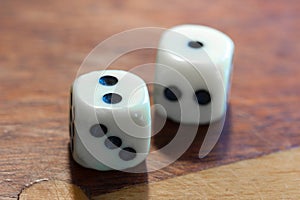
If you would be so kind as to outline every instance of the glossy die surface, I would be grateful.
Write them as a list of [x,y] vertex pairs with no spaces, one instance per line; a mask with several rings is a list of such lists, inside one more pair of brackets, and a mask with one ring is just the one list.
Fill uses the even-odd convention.
[[72,88],[71,97],[70,125],[72,153],[74,159],[83,166],[99,170],[109,170],[113,169],[120,170],[136,166],[145,159],[149,151],[150,140],[151,134],[150,130],[151,124],[149,96],[145,82],[137,76],[128,72],[117,70],[107,70],[105,71],[98,71],[92,72],[79,76],[74,82]]
[[231,39],[223,33],[210,27],[195,25],[180,25],[165,31],[161,38],[157,55],[157,62],[156,66],[154,100],[156,104],[161,104],[165,109],[168,117],[173,120],[179,122],[195,124],[203,124],[220,119],[225,113],[227,105],[227,101],[230,85],[230,79],[232,68],[232,62],[234,50],[234,45]]

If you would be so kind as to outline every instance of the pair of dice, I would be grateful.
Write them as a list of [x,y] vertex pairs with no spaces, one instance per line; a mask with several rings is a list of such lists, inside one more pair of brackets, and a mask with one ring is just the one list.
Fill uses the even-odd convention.
[[[93,71],[80,76],[73,83],[71,91],[70,121],[71,149],[73,158],[82,166],[103,171],[114,169],[121,170],[133,167],[145,160],[149,152],[151,135],[151,119],[149,95],[146,84],[140,77],[128,72],[118,70]],[[232,40],[225,34],[209,27],[194,25],[181,25],[165,31],[161,38],[158,49],[155,76],[154,99],[155,104],[161,104],[165,110],[159,114],[166,114],[171,119],[180,123],[203,124],[218,120],[223,117],[226,111],[227,99],[230,86],[230,78],[234,48]]]

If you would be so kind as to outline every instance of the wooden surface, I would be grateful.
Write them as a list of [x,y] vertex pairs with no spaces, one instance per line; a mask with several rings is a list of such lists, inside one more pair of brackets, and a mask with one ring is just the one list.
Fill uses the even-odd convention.
[[176,177],[158,182],[150,183],[128,188],[115,192],[95,197],[94,200],[107,199],[118,199],[124,195],[128,199],[141,199],[146,196],[150,199],[239,199],[242,197],[246,199],[299,199],[300,195],[299,189],[300,185],[300,181],[299,177],[300,171],[300,148],[273,154],[256,159],[246,160],[231,164],[193,173],[186,175]]
[[[192,173],[185,175],[147,184],[142,184],[122,189],[114,192],[92,197],[93,200],[116,199],[121,199],[125,197],[128,199],[237,199],[241,198],[248,199],[298,199],[300,182],[299,175],[300,171],[299,167],[300,163],[300,148],[289,150],[253,159],[240,161],[235,163]],[[41,181],[23,190],[20,196],[20,200],[35,199],[42,197],[46,199],[87,199],[76,185],[60,181]]]
[[62,181],[53,180],[51,181],[42,181],[34,184],[29,187],[25,188],[22,191],[19,196],[19,200],[30,200],[49,199],[61,199],[65,200],[70,199],[87,200],[88,198],[84,193],[79,187],[69,183]]
[[[0,199],[16,199],[24,188],[33,187],[36,182],[58,181],[79,186],[91,198],[128,187],[133,188],[137,184],[152,184],[157,195],[164,190],[155,185],[182,176],[183,186],[190,187],[186,176],[191,173],[199,174],[214,182],[212,187],[217,188],[229,181],[239,180],[239,173],[231,178],[213,168],[222,165],[257,157],[279,151],[287,150],[300,145],[300,89],[300,76],[299,59],[300,47],[297,41],[300,34],[300,5],[297,0],[279,1],[262,1],[258,0],[238,1],[164,1],[78,1],[67,2],[55,1],[20,1],[2,0],[0,8],[0,183]],[[217,145],[207,158],[200,160],[196,157],[207,126],[200,127],[197,138],[191,148],[175,163],[161,170],[146,174],[130,174],[122,172],[100,172],[82,168],[70,158],[68,146],[68,106],[69,88],[83,59],[97,44],[112,35],[131,28],[150,26],[166,28],[185,23],[204,24],[219,29],[232,37],[236,45],[235,64],[230,102],[230,108],[223,133]],[[263,197],[272,197],[297,199],[300,194],[293,190],[300,183],[281,176],[280,170],[268,171],[267,167],[262,175],[267,177],[259,184],[254,181],[259,191],[263,191]],[[146,50],[123,57],[114,64],[115,68],[128,69],[133,66],[153,61],[155,57],[155,50]],[[158,149],[169,141],[177,127],[176,123],[168,122],[164,128],[152,141],[152,149]],[[296,170],[300,162],[278,162],[263,159],[267,166],[277,165],[283,169],[290,169],[296,180],[300,180],[300,173]],[[240,183],[241,197],[247,198],[247,187],[254,179],[245,175]],[[269,187],[265,191],[264,186],[272,185],[273,180],[270,176],[282,178],[280,189]],[[292,191],[290,196],[280,196],[285,183],[287,191]],[[291,160],[297,160],[300,152],[286,151],[292,156]],[[252,160],[243,174],[252,174],[255,168],[251,168]],[[227,165],[228,169],[235,172],[234,165]]]

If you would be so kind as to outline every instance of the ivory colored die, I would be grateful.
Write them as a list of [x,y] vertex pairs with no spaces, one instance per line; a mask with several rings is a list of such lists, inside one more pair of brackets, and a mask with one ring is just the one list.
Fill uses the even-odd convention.
[[220,119],[226,112],[230,86],[230,80],[234,50],[234,43],[227,35],[215,29],[209,27],[197,25],[181,25],[172,28],[164,32],[161,38],[158,48],[155,81],[154,100],[156,104],[160,104],[164,107],[166,112],[158,110],[162,114],[166,113],[169,118],[177,122],[192,124],[205,124]]
[[74,82],[71,91],[70,131],[71,135],[71,146],[73,158],[82,166],[99,170],[109,170],[113,169],[120,170],[134,167],[146,159],[149,151],[151,134],[150,130],[151,126],[151,121],[149,97],[148,91],[145,82],[137,76],[128,72],[117,70],[107,70],[105,71],[95,71],[79,76]]

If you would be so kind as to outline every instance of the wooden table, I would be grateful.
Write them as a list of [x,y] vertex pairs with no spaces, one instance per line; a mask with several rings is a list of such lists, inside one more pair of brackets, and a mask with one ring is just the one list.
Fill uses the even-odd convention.
[[[22,1],[2,0],[0,8],[0,172],[0,199],[83,199],[87,198],[100,199],[162,199],[238,199],[300,199],[300,193],[300,111],[300,69],[299,65],[300,5],[298,0],[285,0],[266,1],[254,0],[236,1],[232,0],[224,1],[106,1],[38,1],[34,0]],[[209,25],[226,33],[232,37],[236,45],[230,107],[223,132],[219,141],[214,149],[206,158],[199,160],[197,155],[206,126],[200,127],[197,137],[190,149],[177,161],[168,167],[151,173],[133,174],[121,172],[99,172],[81,167],[72,160],[69,153],[68,110],[69,88],[83,59],[97,44],[114,34],[133,28],[149,26],[169,28],[175,25],[187,23]],[[145,50],[120,59],[114,66],[125,69],[152,61],[155,56],[155,50]],[[152,141],[152,148],[159,148],[168,141],[171,133],[178,126],[172,122],[168,122],[162,134],[155,136]]]

